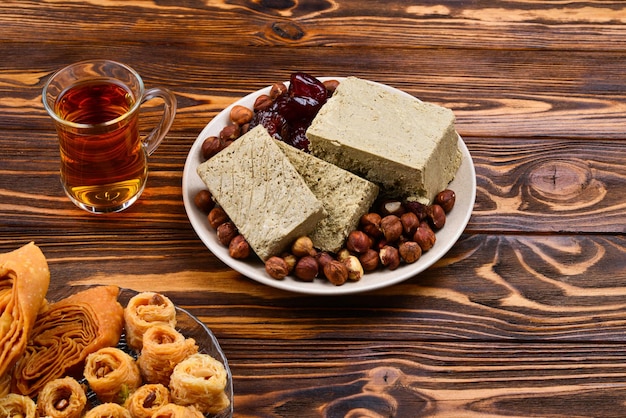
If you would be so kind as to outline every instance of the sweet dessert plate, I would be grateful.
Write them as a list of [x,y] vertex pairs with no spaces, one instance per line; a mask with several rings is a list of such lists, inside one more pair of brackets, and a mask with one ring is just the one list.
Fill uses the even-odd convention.
[[[206,187],[196,172],[197,167],[203,162],[201,151],[203,141],[210,136],[217,136],[223,127],[230,123],[230,111],[234,105],[241,105],[252,109],[256,98],[262,94],[269,94],[271,87],[267,86],[244,97],[227,107],[206,125],[191,147],[184,167],[182,187],[184,205],[191,224],[197,234],[210,251],[223,262],[244,276],[269,286],[289,291],[307,294],[330,295],[349,294],[373,290],[399,283],[424,271],[444,256],[461,236],[471,216],[476,194],[476,178],[474,165],[467,147],[459,135],[458,142],[459,148],[462,154],[462,161],[454,179],[447,187],[456,192],[456,204],[447,216],[445,226],[436,233],[437,239],[433,248],[423,254],[417,262],[400,266],[395,270],[379,270],[365,274],[359,282],[348,282],[341,286],[336,286],[323,279],[317,279],[312,282],[304,282],[290,276],[282,280],[273,279],[266,272],[263,264],[259,259],[237,260],[229,256],[228,249],[219,242],[215,233],[209,224],[206,215],[194,205],[194,196]],[[381,84],[382,86],[395,94],[414,97],[403,91]],[[322,81],[334,79],[341,82],[342,77],[318,77]]]
[[[176,306],[176,328],[181,334],[187,338],[193,338],[198,346],[198,352],[209,355],[223,364],[227,375],[227,381],[225,389],[225,393],[230,401],[229,407],[215,414],[206,414],[205,417],[210,418],[231,418],[233,415],[233,389],[232,374],[229,367],[227,359],[219,344],[217,339],[210,329],[205,326],[200,320],[184,309]],[[69,286],[50,293],[46,296],[52,302],[58,301],[93,286]],[[127,305],[129,300],[139,293],[133,290],[124,288],[120,288],[118,299],[119,303],[124,307]],[[117,347],[134,357],[138,354],[130,349],[126,343],[125,335],[123,335]],[[88,401],[93,407],[99,403],[95,394],[91,390],[87,392]]]

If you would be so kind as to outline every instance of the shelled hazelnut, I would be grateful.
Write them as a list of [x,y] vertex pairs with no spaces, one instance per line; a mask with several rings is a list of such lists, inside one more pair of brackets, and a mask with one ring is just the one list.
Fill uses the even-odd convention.
[[334,259],[329,253],[324,251],[321,251],[317,253],[315,257],[317,261],[321,271],[323,272],[323,268],[324,268],[326,264]]
[[373,239],[381,238],[383,234],[380,228],[380,225],[382,218],[378,213],[373,212],[369,212],[360,217],[359,225],[360,229]]
[[380,215],[384,217],[390,215],[401,216],[406,210],[402,202],[398,200],[386,200],[381,203],[380,210]]
[[270,97],[272,101],[287,92],[287,88],[285,84],[281,82],[282,83],[275,83],[271,86],[269,96]]
[[218,239],[223,245],[228,246],[233,238],[239,234],[237,229],[233,222],[229,221],[225,221],[219,225],[216,229],[216,234]]
[[194,205],[204,213],[208,215],[208,214],[215,206],[215,202],[212,198],[211,193],[207,190],[200,190],[194,197]]
[[381,219],[381,229],[385,238],[388,243],[392,243],[398,241],[402,235],[403,231],[403,227],[399,217],[395,215],[388,215]]
[[225,211],[219,206],[215,206],[209,213],[207,217],[209,223],[213,229],[217,230],[218,227],[229,219]]
[[434,245],[436,241],[436,236],[434,232],[426,221],[422,221],[413,236],[413,240],[420,246],[423,252],[430,250]]
[[324,274],[327,279],[333,284],[337,286],[342,285],[347,281],[349,273],[348,269],[344,263],[340,261],[336,260],[331,260],[324,268]]
[[449,213],[454,206],[456,197],[454,190],[447,189],[438,193],[435,198],[434,202],[442,207],[445,213]]
[[221,140],[225,143],[228,141],[232,141],[237,139],[241,134],[241,127],[235,124],[231,124],[226,126],[220,131],[219,138]]
[[416,230],[419,225],[420,221],[415,213],[409,211],[401,215],[400,219],[403,227],[403,235],[410,236],[415,233]]
[[299,279],[305,281],[309,282],[314,280],[317,276],[319,271],[319,266],[317,261],[312,255],[307,255],[300,258],[296,263],[294,271],[295,276]]
[[271,256],[265,263],[265,269],[269,276],[275,279],[280,280],[284,279],[290,272],[288,265],[284,258],[277,256]]
[[358,254],[362,254],[371,248],[372,243],[370,238],[364,231],[355,230],[350,232],[346,240],[345,247],[350,251]]
[[373,249],[369,249],[364,253],[359,256],[359,260],[365,272],[370,272],[376,270],[379,266],[379,256],[377,251]]
[[386,245],[380,250],[379,254],[380,260],[382,265],[386,267],[390,270],[395,270],[400,264],[400,258],[399,254],[398,249],[390,245]]
[[233,124],[237,125],[242,126],[250,122],[254,115],[253,111],[248,108],[244,106],[239,105],[235,105],[231,110],[230,115],[230,119]]
[[422,254],[422,250],[420,246],[416,242],[412,241],[406,241],[399,244],[398,249],[399,255],[402,260],[403,261],[408,264],[411,264],[419,260]]
[[361,263],[357,257],[353,255],[350,255],[343,260],[343,262],[346,267],[348,271],[348,280],[353,281],[359,281],[363,277],[364,271],[363,267],[362,267]]
[[294,242],[291,247],[291,253],[297,257],[312,256],[316,254],[312,240],[307,236],[302,236],[297,238]]
[[251,251],[250,247],[248,243],[242,235],[236,235],[230,242],[228,248],[230,257],[237,259],[244,259],[249,257]]
[[218,153],[225,147],[224,142],[222,139],[216,136],[208,136],[203,142],[201,148],[201,152],[204,159],[207,160],[211,158]]
[[445,224],[446,216],[445,212],[441,206],[437,204],[433,204],[428,207],[427,216],[431,224],[434,228],[438,230],[442,228]]
[[253,108],[254,112],[258,112],[266,110],[272,105],[274,100],[268,95],[259,95],[256,99],[254,103]]

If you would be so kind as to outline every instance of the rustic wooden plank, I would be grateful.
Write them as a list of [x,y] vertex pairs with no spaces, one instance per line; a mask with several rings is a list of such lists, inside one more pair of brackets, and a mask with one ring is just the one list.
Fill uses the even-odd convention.
[[371,416],[512,417],[545,416],[620,417],[623,411],[622,400],[626,392],[626,359],[619,346],[611,344],[581,344],[447,343],[420,342],[408,344],[402,342],[379,344],[375,342],[353,343],[298,341],[263,341],[260,346],[266,355],[261,359],[250,355],[250,340],[229,340],[222,346],[230,359],[235,375],[235,408],[237,416],[283,416],[283,411],[300,416]]
[[[168,87],[178,95],[179,109],[172,131],[183,131],[195,136],[213,116],[238,98],[277,81],[287,80],[291,72],[301,70],[319,76],[338,76],[355,75],[394,86],[422,99],[449,107],[456,113],[459,133],[464,137],[538,137],[594,139],[622,139],[626,118],[624,90],[609,81],[626,79],[626,54],[615,56],[607,63],[603,52],[544,51],[444,50],[367,49],[356,54],[354,48],[318,48],[286,49],[261,47],[243,51],[228,45],[201,50],[181,48],[175,45],[162,47],[162,53],[155,56],[150,45],[62,45],[58,44],[29,46],[30,55],[22,54],[25,45],[18,43],[0,44],[0,51],[13,66],[0,71],[0,112],[5,115],[1,125],[7,129],[19,129],[25,125],[34,130],[50,130],[51,124],[41,105],[41,90],[45,81],[53,71],[72,62],[98,55],[126,62],[141,73],[147,85]],[[106,47],[106,54],[94,54],[94,50]],[[264,66],[258,63],[281,63]]]
[[[477,198],[467,231],[551,232],[566,233],[626,233],[626,213],[622,196],[626,193],[626,169],[622,162],[624,153],[622,141],[576,140],[539,140],[496,138],[466,138],[477,172]],[[0,224],[0,230],[10,234],[12,227],[19,226],[21,232],[26,233],[28,227],[37,232],[43,223],[51,234],[78,227],[122,229],[142,226],[146,228],[190,227],[182,202],[182,172],[189,149],[196,137],[171,133],[162,146],[150,159],[151,171],[147,187],[138,203],[121,214],[104,217],[87,216],[68,202],[62,190],[58,177],[58,150],[54,132],[38,133],[38,142],[34,144],[28,132],[3,131],[4,140],[0,142],[0,152],[5,158],[0,173],[0,208],[5,214]],[[62,212],[64,216],[52,216]]]
[[30,30],[35,24],[46,28],[46,41],[64,42],[75,37],[79,21],[80,38],[89,44],[96,41],[119,42],[166,42],[191,46],[225,44],[241,46],[357,46],[374,44],[380,47],[400,47],[410,49],[427,47],[508,49],[513,50],[527,49],[542,50],[555,49],[596,51],[601,50],[623,51],[626,47],[625,10],[623,3],[616,1],[558,4],[549,1],[513,2],[502,0],[486,3],[447,1],[425,4],[407,4],[401,1],[388,2],[347,0],[310,2],[301,1],[251,2],[201,2],[195,1],[165,2],[137,1],[132,3],[75,1],[70,5],[60,2],[19,1],[11,0],[0,4],[0,25],[3,29],[0,39],[21,39],[27,42],[41,42],[41,34]]
[[[333,298],[296,294],[271,288],[241,276],[223,265],[188,231],[148,231],[138,228],[125,235],[118,233],[103,235],[92,225],[86,233],[67,236],[33,236],[48,258],[52,277],[51,287],[72,285],[115,284],[140,291],[149,290],[163,292],[195,314],[222,338],[331,340],[426,341],[483,341],[626,342],[626,277],[623,262],[626,240],[622,237],[577,235],[573,236],[464,235],[445,257],[424,273],[394,286],[357,295],[338,296]],[[0,240],[2,252],[12,250],[17,241],[8,237]]]

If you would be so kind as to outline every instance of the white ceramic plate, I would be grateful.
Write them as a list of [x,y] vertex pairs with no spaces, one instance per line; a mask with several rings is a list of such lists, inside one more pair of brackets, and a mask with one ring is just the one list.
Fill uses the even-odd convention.
[[[230,401],[230,406],[217,414],[206,414],[206,418],[231,418],[233,414],[233,390],[232,375],[226,357],[221,348],[216,337],[201,321],[184,309],[176,306],[176,329],[187,338],[193,338],[196,342],[200,352],[211,356],[223,364],[227,373],[227,383],[225,392]],[[66,287],[56,292],[47,294],[47,298],[52,302],[60,300],[92,286],[78,286],[74,287]],[[138,293],[133,290],[121,288],[117,299],[124,308],[130,299]],[[118,347],[132,356],[136,358],[137,354],[127,346],[123,335]],[[88,400],[92,407],[99,403],[95,394],[90,390],[87,394]]]
[[[348,282],[341,286],[335,286],[325,280],[317,279],[312,282],[303,282],[289,276],[283,280],[276,280],[268,276],[261,261],[257,259],[242,261],[231,258],[226,247],[219,242],[214,231],[208,223],[207,218],[194,204],[194,196],[200,191],[206,188],[196,172],[196,168],[202,163],[201,148],[204,139],[213,135],[217,136],[223,127],[230,123],[229,118],[231,108],[236,105],[242,105],[252,109],[255,99],[262,94],[269,94],[270,86],[248,95],[237,101],[221,112],[205,126],[190,149],[184,168],[182,188],[184,204],[191,223],[197,234],[210,251],[226,264],[243,275],[269,286],[290,291],[308,294],[331,295],[348,294],[372,290],[395,284],[415,276],[429,267],[445,255],[458,239],[469,221],[475,200],[476,188],[476,179],[473,161],[465,144],[460,136],[458,142],[462,155],[462,163],[449,187],[456,192],[456,203],[452,211],[448,214],[444,228],[436,233],[437,239],[433,248],[423,254],[416,263],[401,266],[394,270],[380,270],[365,274],[359,282]],[[414,97],[398,89],[382,85],[396,94]],[[322,81],[330,79],[342,80],[342,77],[318,77]]]

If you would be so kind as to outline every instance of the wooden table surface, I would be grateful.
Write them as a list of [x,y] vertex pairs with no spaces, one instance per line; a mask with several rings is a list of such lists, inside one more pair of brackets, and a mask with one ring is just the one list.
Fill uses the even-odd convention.
[[[51,269],[51,291],[67,286],[111,283],[132,289],[160,291],[190,310],[213,330],[229,360],[234,379],[236,417],[396,417],[625,416],[626,393],[626,139],[626,3],[618,1],[554,2],[547,1],[427,2],[341,0],[297,1],[282,0],[228,1],[167,0],[5,1],[0,4],[0,252],[8,252],[32,240],[42,248]],[[442,260],[421,274],[397,285],[366,293],[334,297],[297,294],[265,286],[234,272],[209,252],[192,229],[183,206],[181,187],[183,168],[189,149],[204,126],[223,108],[248,93],[289,77],[294,70],[318,76],[357,76],[394,86],[422,99],[451,108],[457,116],[457,128],[469,148],[476,169],[477,195],[470,222],[458,242]],[[165,86],[177,94],[179,110],[169,135],[150,159],[151,173],[145,193],[131,209],[113,216],[93,216],[71,205],[60,186],[58,147],[54,128],[41,103],[41,88],[52,72],[75,61],[105,57],[127,63],[141,73],[147,86]]]

